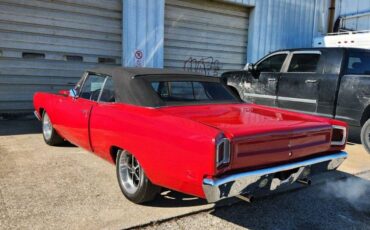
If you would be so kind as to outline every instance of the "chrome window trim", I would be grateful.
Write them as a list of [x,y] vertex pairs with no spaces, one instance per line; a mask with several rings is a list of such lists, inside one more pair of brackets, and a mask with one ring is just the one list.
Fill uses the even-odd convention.
[[98,98],[96,101],[96,102],[100,102],[101,97],[106,84],[108,77],[109,76],[105,76],[105,78],[101,88],[100,91]]
[[280,72],[286,73],[290,73],[294,74],[299,73],[317,73],[315,72],[288,72],[291,61],[294,54],[319,54],[321,57],[322,53],[322,52],[318,50],[303,50],[299,51],[292,51],[288,56],[286,59],[286,65],[284,65],[282,71]]
[[[277,51],[279,52],[275,52],[268,55],[259,60],[255,65],[256,67],[257,68],[260,63],[273,56],[282,54],[286,54],[288,56],[286,56],[284,61],[279,72],[278,73],[282,72],[284,68],[284,67],[287,62],[289,58],[289,53],[291,52],[287,51]],[[260,72],[263,73],[274,73],[272,72]]]
[[103,78],[104,78],[104,80],[97,100],[92,100],[83,98],[83,99],[96,102],[100,102],[100,98],[102,93],[102,89],[104,89],[105,84],[109,76],[110,78],[111,76],[104,74],[94,72],[86,71],[85,73],[84,71],[83,81],[81,85],[79,93],[76,98],[80,98],[81,92],[82,94],[82,89],[84,88],[86,80],[91,76],[97,76]]

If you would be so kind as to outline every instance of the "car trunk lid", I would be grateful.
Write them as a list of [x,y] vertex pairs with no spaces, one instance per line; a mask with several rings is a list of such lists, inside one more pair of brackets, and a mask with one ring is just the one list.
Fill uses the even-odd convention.
[[329,150],[332,129],[330,124],[326,122],[323,118],[314,117],[250,104],[224,104],[226,105],[183,106],[162,108],[162,110],[173,115],[190,119],[218,129],[224,133],[231,141],[231,148],[232,154],[231,163],[225,170],[254,167],[257,167],[290,161]]

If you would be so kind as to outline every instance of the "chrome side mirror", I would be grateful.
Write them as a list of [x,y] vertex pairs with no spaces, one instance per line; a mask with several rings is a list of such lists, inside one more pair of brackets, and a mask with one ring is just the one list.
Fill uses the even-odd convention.
[[69,89],[69,96],[75,98],[79,97],[78,96],[77,91],[75,89],[71,89],[70,91]]
[[61,95],[65,96],[69,96],[69,90],[60,90],[58,93]]
[[260,74],[258,70],[257,69],[256,65],[251,63],[247,63],[244,68],[244,70],[250,72],[255,79],[258,79]]
[[256,69],[255,68],[254,64],[250,63],[247,63],[244,68],[244,70],[248,71],[252,71]]

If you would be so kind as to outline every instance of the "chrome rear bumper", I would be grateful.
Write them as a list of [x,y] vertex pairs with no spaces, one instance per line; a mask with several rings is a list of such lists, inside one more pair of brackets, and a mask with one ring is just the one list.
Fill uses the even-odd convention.
[[[259,190],[264,189],[274,190],[280,187],[291,184],[300,179],[305,179],[312,174],[325,171],[333,170],[340,166],[342,162],[346,159],[348,154],[342,151],[337,153],[298,162],[281,165],[269,168],[234,174],[219,178],[207,179],[209,178],[203,179],[203,189],[208,202],[216,202],[223,199],[243,194],[252,194]],[[291,170],[293,170],[288,178],[282,180],[276,177],[277,173],[285,172]]]

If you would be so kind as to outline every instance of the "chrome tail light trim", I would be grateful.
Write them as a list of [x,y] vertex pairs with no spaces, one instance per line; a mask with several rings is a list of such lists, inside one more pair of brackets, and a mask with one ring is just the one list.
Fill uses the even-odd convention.
[[345,145],[347,138],[347,128],[342,126],[334,125],[333,124],[332,128],[334,132],[334,129],[338,129],[343,131],[343,136],[341,141],[331,141],[331,145],[336,146],[341,146]]
[[[216,166],[218,167],[224,164],[226,164],[230,163],[230,140],[227,138],[222,138],[218,140],[216,146]],[[221,160],[220,157],[220,153],[223,149],[222,156],[223,156]]]

